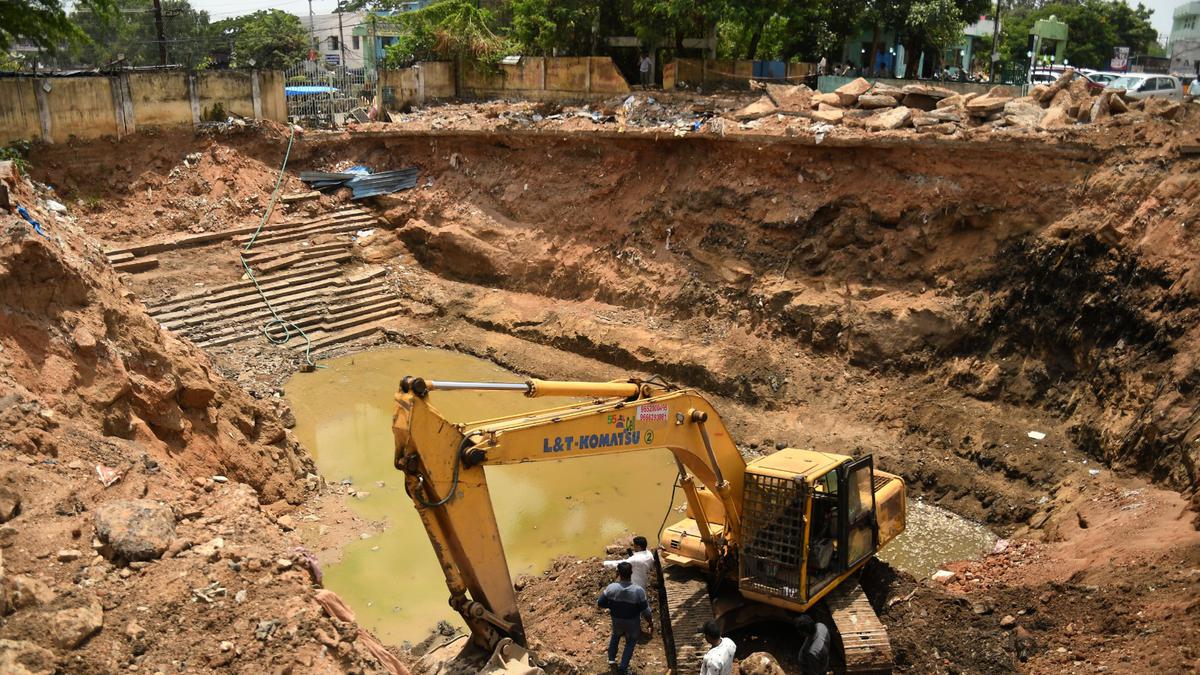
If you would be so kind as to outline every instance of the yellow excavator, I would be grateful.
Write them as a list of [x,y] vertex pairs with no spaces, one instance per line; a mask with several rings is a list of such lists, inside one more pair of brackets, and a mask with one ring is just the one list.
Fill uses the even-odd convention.
[[[525,646],[524,628],[483,469],[487,466],[657,450],[669,450],[678,468],[677,484],[686,498],[688,517],[663,529],[658,552],[659,604],[668,663],[673,672],[691,672],[706,648],[698,632],[705,621],[716,618],[727,631],[758,621],[787,620],[807,611],[832,624],[846,672],[891,672],[891,652],[886,633],[859,584],[858,574],[878,550],[905,529],[905,485],[900,477],[874,469],[870,454],[859,458],[788,447],[746,463],[713,406],[695,390],[675,387],[658,379],[603,382],[526,381],[517,383],[438,381],[406,376],[401,382],[393,424],[396,468],[405,473],[406,488],[426,529],[451,591],[450,604],[462,616],[476,645],[490,651],[505,637]],[[572,397],[586,400],[491,420],[450,422],[430,404],[429,392],[457,390],[523,393],[527,397]]]

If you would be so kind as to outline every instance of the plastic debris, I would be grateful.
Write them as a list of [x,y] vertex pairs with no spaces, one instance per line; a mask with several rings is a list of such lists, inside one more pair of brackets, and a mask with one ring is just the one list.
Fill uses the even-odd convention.
[[1094,477],[1099,475],[1101,470],[1097,469],[1089,469],[1089,474]]
[[1038,431],[1029,431],[1026,435],[1030,438],[1038,441],[1042,440],[1046,437],[1045,433]]
[[31,216],[25,208],[18,205],[17,210],[18,214],[32,226],[36,233],[47,239],[50,239],[48,235],[42,228],[41,224]]
[[119,481],[123,473],[116,469],[99,464],[98,463],[95,467],[99,480],[104,487],[109,487]]

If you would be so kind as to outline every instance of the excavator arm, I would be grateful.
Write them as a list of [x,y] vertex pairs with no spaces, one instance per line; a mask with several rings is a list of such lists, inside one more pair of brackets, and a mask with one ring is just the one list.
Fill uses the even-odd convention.
[[[746,464],[712,405],[695,391],[636,381],[603,383],[554,382],[531,380],[524,383],[476,383],[431,381],[406,377],[401,383],[393,425],[396,468],[405,472],[406,488],[427,531],[451,592],[450,605],[463,616],[477,645],[490,650],[505,636],[525,644],[524,631],[483,467],[663,449],[675,458],[687,504],[699,527],[709,565],[716,571],[735,553],[740,531],[740,508]],[[591,399],[531,413],[470,422],[452,422],[439,413],[429,400],[430,391],[458,389],[520,392],[532,397],[549,396],[585,397]]]

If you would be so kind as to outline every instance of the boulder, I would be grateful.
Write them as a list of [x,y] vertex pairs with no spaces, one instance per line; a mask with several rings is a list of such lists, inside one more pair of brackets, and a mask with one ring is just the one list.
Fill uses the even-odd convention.
[[831,93],[821,93],[817,94],[812,97],[812,103],[815,105],[824,104],[841,107],[842,105],[841,98],[838,94],[830,92]]
[[21,506],[21,495],[9,486],[0,486],[0,523],[6,522],[19,515]]
[[871,88],[871,83],[865,79],[860,77],[836,89],[834,93],[840,98],[842,107],[848,107],[853,106],[861,95],[867,93]]
[[59,671],[54,653],[31,642],[4,639],[0,639],[0,672],[9,675],[51,675]]
[[93,635],[99,631],[103,623],[103,609],[97,598],[89,597],[82,604],[55,612],[50,620],[51,637],[54,643],[61,648],[68,649],[73,649],[80,646]]
[[0,584],[0,595],[3,599],[3,605],[0,609],[0,614],[5,614],[29,607],[48,604],[56,598],[55,594],[48,585],[33,577],[22,575],[6,576]]
[[948,584],[956,578],[955,572],[946,570],[937,570],[930,578],[935,582],[943,584]]
[[748,121],[757,119],[777,112],[777,107],[768,96],[762,96],[759,100],[744,107],[733,113],[734,119],[738,121]]
[[785,675],[786,672],[772,655],[766,652],[754,652],[749,655],[738,663],[738,672],[742,675]]
[[171,508],[151,500],[113,500],[103,503],[95,509],[94,524],[96,535],[101,543],[100,553],[111,561],[118,563],[152,560],[161,557],[175,537],[175,519]]
[[1044,115],[1044,110],[1036,103],[1026,100],[1011,100],[1004,107],[1004,116],[1007,123],[1012,126],[1029,127],[1037,127]]
[[897,99],[889,95],[869,93],[863,95],[858,98],[858,104],[860,108],[867,109],[876,109],[894,107],[897,105]]
[[904,86],[901,90],[907,95],[912,95],[923,96],[938,100],[954,96],[957,93],[950,89],[922,84],[910,84]]
[[866,127],[873,130],[889,130],[899,128],[908,124],[913,114],[912,110],[903,106],[894,108],[877,113],[866,120],[865,123]]
[[809,113],[809,118],[819,121],[834,124],[840,123],[843,119],[845,111],[838,109],[832,110],[820,110]]

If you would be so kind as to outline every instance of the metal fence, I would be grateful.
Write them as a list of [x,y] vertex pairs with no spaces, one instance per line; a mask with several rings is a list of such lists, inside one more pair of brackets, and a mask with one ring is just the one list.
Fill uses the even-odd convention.
[[286,71],[285,94],[289,121],[312,127],[333,128],[344,125],[348,117],[354,116],[363,122],[371,105],[376,75],[374,70],[365,68],[352,69],[339,66],[331,66],[315,61],[306,61]]

